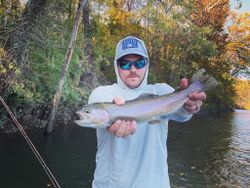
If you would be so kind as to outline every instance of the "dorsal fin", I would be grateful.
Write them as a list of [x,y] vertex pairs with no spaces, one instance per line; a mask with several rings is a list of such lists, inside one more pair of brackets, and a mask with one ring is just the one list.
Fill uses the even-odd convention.
[[160,95],[151,94],[149,93],[145,93],[140,95],[139,95],[137,99],[144,98],[150,98],[155,97]]
[[144,93],[140,95],[136,98],[131,100],[126,101],[126,103],[129,102],[137,101],[139,99],[144,99],[158,97],[159,95],[152,94],[148,93]]

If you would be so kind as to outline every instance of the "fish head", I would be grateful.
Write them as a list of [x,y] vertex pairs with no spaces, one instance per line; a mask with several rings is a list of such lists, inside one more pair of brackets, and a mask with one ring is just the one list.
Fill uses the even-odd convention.
[[101,106],[93,104],[92,104],[84,106],[81,110],[80,110],[76,112],[76,113],[80,119],[81,120],[75,120],[75,123],[79,125],[79,126],[88,127],[92,127],[101,126],[108,122],[109,119],[107,111],[99,107]]

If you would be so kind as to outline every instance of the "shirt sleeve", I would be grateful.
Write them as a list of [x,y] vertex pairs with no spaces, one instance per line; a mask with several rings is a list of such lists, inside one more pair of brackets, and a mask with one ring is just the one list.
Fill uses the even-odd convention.
[[105,88],[109,86],[104,87],[106,86],[100,86],[93,90],[89,97],[88,102],[88,104],[98,103],[105,102],[112,102],[113,100],[113,96],[111,91],[106,91],[109,90]]

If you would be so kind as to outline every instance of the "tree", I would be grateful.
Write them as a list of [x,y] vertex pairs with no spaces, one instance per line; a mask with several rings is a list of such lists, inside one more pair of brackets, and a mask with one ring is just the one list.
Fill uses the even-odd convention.
[[222,29],[226,19],[227,14],[229,10],[229,0],[195,0],[194,3],[194,7],[190,16],[192,21],[197,25],[200,26],[208,25],[212,25],[215,30],[219,31]]
[[83,24],[84,36],[85,40],[84,53],[87,58],[87,61],[84,68],[86,68],[85,69],[80,78],[80,81],[79,86],[86,88],[91,89],[95,88],[98,84],[97,74],[97,70],[96,66],[94,62],[94,54],[93,35],[93,27],[91,23],[90,22],[90,12],[89,1],[87,1],[87,2],[83,7],[83,18],[82,20]]
[[56,92],[52,104],[53,102],[53,105],[50,114],[47,126],[46,127],[46,131],[44,132],[48,133],[52,132],[54,120],[56,115],[59,102],[60,101],[61,93],[65,79],[69,64],[70,63],[74,47],[75,42],[77,37],[78,29],[80,23],[80,19],[83,7],[87,0],[83,0],[79,2],[79,4],[76,15],[75,20],[74,26],[71,35],[71,37],[65,57],[63,66],[60,79],[58,83]]
[[30,33],[37,32],[32,29],[38,24],[39,20],[45,12],[46,2],[45,0],[39,0],[35,1],[31,0],[28,5],[27,3],[23,8],[19,1],[1,1],[1,6],[0,11],[2,14],[0,21],[1,22],[0,33],[0,43],[2,51],[3,51],[1,60],[2,64],[2,70],[5,70],[1,76],[2,83],[0,89],[1,89],[1,93],[5,93],[9,86],[10,82],[13,78],[18,69],[21,71],[26,72],[28,71],[27,61],[26,63],[25,60],[27,55],[27,51],[29,44]]
[[234,76],[238,75],[241,71],[247,71],[250,67],[250,32],[249,34],[250,26],[250,13],[246,12],[241,14],[237,14],[236,12],[232,12],[229,19],[230,20],[232,24],[228,27],[228,33],[227,44],[225,48],[225,58],[230,64],[231,70],[231,74]]
[[237,95],[233,98],[235,98],[236,105],[236,108],[247,109],[245,110],[250,110],[250,81],[246,80],[237,80],[235,84],[234,85],[236,92]]

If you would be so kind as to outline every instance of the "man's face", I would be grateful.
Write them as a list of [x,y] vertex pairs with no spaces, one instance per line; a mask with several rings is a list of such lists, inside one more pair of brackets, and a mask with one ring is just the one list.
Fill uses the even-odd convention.
[[[131,89],[136,88],[140,85],[144,78],[146,74],[147,65],[142,68],[138,69],[133,65],[132,65],[130,70],[123,70],[118,64],[117,66],[118,68],[118,72],[121,79],[126,86]],[[135,62],[135,61],[143,59],[143,57],[138,55],[132,54],[130,54],[123,57],[122,56],[122,60],[124,60],[130,62]]]

